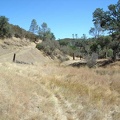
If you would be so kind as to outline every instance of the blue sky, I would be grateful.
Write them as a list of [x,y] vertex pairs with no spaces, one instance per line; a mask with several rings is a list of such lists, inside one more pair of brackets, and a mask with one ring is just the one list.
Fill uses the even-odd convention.
[[84,34],[86,34],[87,37],[90,37],[89,32],[90,28],[93,27],[92,16],[92,14],[96,8],[102,8],[105,10],[107,10],[107,6],[111,4],[116,4],[118,0],[1,0],[0,5],[0,16],[4,15],[5,16],[10,19],[9,20],[9,21],[11,24],[18,25],[23,28],[27,30],[29,30],[29,29],[32,19],[36,19],[37,22],[40,27],[43,22],[46,22],[48,26],[54,34],[56,38],[56,39],[63,38],[72,38],[72,34],[78,34],[78,37],[80,37]]

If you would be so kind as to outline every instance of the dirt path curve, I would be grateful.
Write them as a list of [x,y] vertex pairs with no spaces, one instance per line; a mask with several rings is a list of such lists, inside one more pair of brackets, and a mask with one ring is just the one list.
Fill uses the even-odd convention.
[[33,63],[33,64],[38,63],[44,64],[51,61],[50,58],[44,56],[43,53],[36,48],[36,44],[34,43],[29,44],[31,45],[25,46],[20,49],[19,48],[13,51],[10,51],[4,54],[0,55],[0,62],[3,62],[1,63],[6,62],[11,62],[9,63],[13,62],[13,56],[15,52],[16,54],[16,61],[21,61],[19,62],[23,61],[22,62],[30,64]]
[[1,55],[0,56],[0,62],[12,62],[13,57],[14,53],[18,54],[19,55],[24,54],[26,52],[30,51],[30,50],[35,48],[35,44],[33,43],[32,42],[29,46],[25,46],[20,49],[21,48],[15,49],[13,52],[13,50]]

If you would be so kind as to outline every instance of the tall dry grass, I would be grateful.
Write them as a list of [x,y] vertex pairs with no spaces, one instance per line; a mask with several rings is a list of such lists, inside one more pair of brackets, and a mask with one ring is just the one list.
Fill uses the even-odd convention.
[[[65,97],[63,98],[73,104],[74,109],[75,108],[79,118],[84,119],[101,120],[114,119],[118,120],[120,117],[120,64],[118,64],[106,68],[102,68],[90,69],[86,67],[80,68],[79,69],[71,67],[64,68],[64,67],[59,68],[55,67],[56,68],[50,68],[52,69],[46,76],[44,82],[47,88],[52,90],[54,94],[56,94],[59,99],[60,99],[60,95]],[[83,106],[82,112],[78,109],[80,104],[84,105]],[[86,117],[88,113],[89,115],[90,113],[89,117]],[[81,114],[85,114],[82,117]]]
[[24,65],[5,63],[0,63],[0,77],[1,75],[0,82],[0,115],[2,120],[40,120],[38,119],[45,120],[43,119],[52,120],[57,120],[55,119],[62,120],[91,120],[119,120],[120,116],[120,68],[119,64],[111,66],[104,68],[100,68],[90,69],[86,67],[79,68],[67,67],[62,67],[58,65],[53,64],[33,65]]

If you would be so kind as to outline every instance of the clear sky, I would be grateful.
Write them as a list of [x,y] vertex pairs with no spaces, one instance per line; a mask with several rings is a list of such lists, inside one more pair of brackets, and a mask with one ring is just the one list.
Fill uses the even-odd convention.
[[92,14],[96,8],[102,8],[105,10],[107,10],[107,6],[111,4],[116,4],[118,0],[0,0],[0,16],[7,16],[5,17],[9,18],[9,23],[16,25],[18,25],[23,28],[27,30],[29,30],[29,29],[32,19],[36,19],[37,22],[40,27],[43,22],[46,22],[48,26],[54,34],[56,38],[56,39],[63,38],[71,38],[72,36],[72,34],[78,34],[78,37],[80,37],[84,34],[86,34],[88,38],[89,36],[90,38],[89,31],[92,26],[93,28],[92,15]]

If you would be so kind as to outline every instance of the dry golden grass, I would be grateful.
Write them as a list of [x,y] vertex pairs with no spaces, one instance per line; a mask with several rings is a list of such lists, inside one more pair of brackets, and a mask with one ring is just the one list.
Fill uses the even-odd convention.
[[[82,104],[78,102],[82,101],[84,103],[81,105],[85,105],[85,106],[82,112],[84,111],[85,112],[84,116],[85,117],[80,119],[90,119],[90,118],[87,118],[87,114],[91,114],[91,118],[93,120],[93,119],[97,120],[98,119],[112,119],[114,115],[114,120],[115,118],[115,114],[113,113],[117,113],[116,120],[120,118],[120,68],[117,64],[117,66],[113,66],[108,68],[96,68],[98,69],[81,68],[79,69],[70,67],[64,68],[56,68],[56,71],[58,71],[54,73],[52,72],[54,76],[48,76],[47,81],[49,78],[49,83],[45,81],[48,85],[46,86],[51,87],[51,88],[55,94],[60,94],[65,97],[63,98],[65,99],[74,105],[75,103],[76,105],[76,112],[80,112],[79,109],[77,109],[80,104]],[[95,115],[95,119],[94,117],[94,109],[98,111]],[[102,71],[105,74],[101,74]],[[78,118],[80,118],[79,114],[78,116],[77,114]],[[92,109],[89,111],[87,110]],[[84,113],[79,113],[82,114]],[[100,115],[99,113],[100,111]],[[92,115],[93,113],[93,117]]]
[[23,65],[12,63],[0,63],[0,114],[1,120],[119,120],[120,118],[120,64],[119,62],[115,64],[105,68],[100,68],[90,69],[86,67],[80,68],[66,67],[60,66],[51,62],[51,64],[46,63],[42,65],[41,64],[31,65]]

